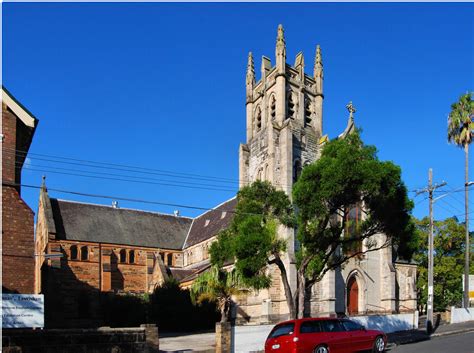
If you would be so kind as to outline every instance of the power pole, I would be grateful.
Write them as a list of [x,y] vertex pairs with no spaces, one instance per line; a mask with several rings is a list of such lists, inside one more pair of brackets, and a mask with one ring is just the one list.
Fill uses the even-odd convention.
[[443,195],[433,200],[433,191],[447,184],[445,181],[440,184],[435,184],[433,187],[432,180],[432,170],[430,167],[429,172],[429,178],[428,187],[421,190],[417,192],[417,195],[423,193],[427,192],[429,197],[429,214],[430,220],[429,229],[428,252],[428,290],[427,311],[427,315],[426,328],[429,335],[433,329],[433,305],[434,301],[433,274],[433,253],[434,249],[433,242],[433,203],[438,199],[446,195]]

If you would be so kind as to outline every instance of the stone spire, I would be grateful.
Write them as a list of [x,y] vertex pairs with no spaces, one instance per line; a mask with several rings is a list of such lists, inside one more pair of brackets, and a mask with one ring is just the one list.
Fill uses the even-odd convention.
[[276,46],[276,65],[279,72],[284,72],[286,63],[286,49],[283,26],[280,24],[278,27],[277,33]]
[[356,129],[353,115],[356,111],[355,107],[353,105],[351,100],[346,106],[347,110],[349,111],[349,115],[348,122],[346,128],[343,133],[340,134],[338,138],[344,138],[350,134]]
[[315,62],[314,67],[314,77],[315,79],[320,77],[323,78],[323,65],[322,60],[321,49],[319,45],[317,45],[316,50]]
[[255,83],[255,77],[254,62],[252,52],[249,52],[248,56],[248,60],[246,78],[246,82],[248,86],[249,84],[253,86]]
[[249,52],[248,56],[248,60],[246,78],[246,94],[247,102],[251,101],[253,96],[253,88],[255,84],[255,74],[253,57],[252,52]]
[[322,60],[321,49],[319,45],[317,45],[316,50],[315,62],[314,67],[314,78],[316,82],[316,87],[317,93],[318,93],[322,95],[323,93],[323,65]]

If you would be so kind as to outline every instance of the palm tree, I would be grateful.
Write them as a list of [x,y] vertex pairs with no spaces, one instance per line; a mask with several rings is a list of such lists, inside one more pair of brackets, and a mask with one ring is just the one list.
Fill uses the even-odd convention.
[[221,314],[221,323],[224,323],[228,321],[230,317],[230,311],[232,304],[232,296],[240,294],[244,291],[240,275],[235,270],[229,271],[221,269],[217,266],[211,266],[211,268],[199,275],[190,288],[190,292],[193,303],[200,303],[206,300],[212,302],[216,302],[218,308]]
[[448,119],[448,141],[455,144],[464,149],[465,153],[465,227],[466,237],[465,260],[464,283],[464,306],[466,309],[469,305],[469,254],[470,250],[469,241],[468,199],[468,188],[470,184],[468,176],[468,165],[469,145],[472,141],[473,137],[474,119],[474,102],[472,98],[473,93],[471,92],[461,96],[458,102],[452,104]]

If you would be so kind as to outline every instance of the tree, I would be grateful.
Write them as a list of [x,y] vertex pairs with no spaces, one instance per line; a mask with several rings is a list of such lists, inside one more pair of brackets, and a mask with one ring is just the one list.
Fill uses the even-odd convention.
[[227,322],[230,318],[230,312],[232,305],[232,296],[240,294],[243,291],[242,282],[237,270],[227,271],[217,266],[211,266],[211,268],[199,275],[192,285],[190,291],[192,301],[199,304],[205,301],[215,302],[221,314],[221,323]]
[[468,164],[469,146],[472,142],[473,134],[472,130],[474,126],[473,120],[474,116],[474,102],[472,99],[473,92],[461,96],[458,102],[452,104],[448,119],[448,141],[464,149],[465,153],[465,237],[466,243],[464,273],[465,278],[464,299],[464,307],[469,307],[469,291],[468,287],[469,279],[469,228],[468,195],[469,178],[468,175]]
[[[315,283],[320,281],[327,272],[342,265],[349,259],[367,252],[381,249],[393,245],[401,257],[410,258],[416,246],[415,228],[410,214],[414,204],[407,196],[407,190],[401,178],[401,169],[391,162],[382,162],[377,159],[375,146],[365,146],[360,138],[359,131],[357,130],[345,138],[334,140],[326,144],[322,152],[321,158],[314,163],[304,168],[301,176],[293,187],[293,200],[298,210],[298,239],[300,243],[300,249],[297,255],[297,295],[298,318],[303,316],[305,297]],[[376,234],[386,234],[385,240],[375,238]],[[354,208],[362,217],[351,217],[354,213]]]
[[[458,222],[457,218],[453,217],[442,221],[434,221],[434,228],[434,308],[435,311],[443,311],[452,306],[457,306],[461,303],[463,294],[461,273],[463,272],[465,247],[464,230],[464,226]],[[413,257],[415,261],[419,264],[418,269],[417,288],[418,306],[422,309],[427,300],[427,278],[428,252],[429,218],[415,221],[421,237],[420,245]],[[471,260],[474,259],[474,254],[471,254]]]
[[283,226],[290,227],[295,227],[295,219],[293,207],[288,197],[283,191],[277,190],[268,181],[257,181],[250,185],[244,187],[237,193],[237,203],[235,215],[229,228],[219,233],[217,240],[210,247],[211,264],[221,268],[227,263],[234,261],[236,271],[240,274],[244,286],[257,290],[270,287],[271,283],[271,278],[267,270],[268,265],[275,265],[279,268],[287,302],[292,319],[296,316],[296,310],[291,289],[283,259],[286,249],[286,240],[278,236],[278,228]]

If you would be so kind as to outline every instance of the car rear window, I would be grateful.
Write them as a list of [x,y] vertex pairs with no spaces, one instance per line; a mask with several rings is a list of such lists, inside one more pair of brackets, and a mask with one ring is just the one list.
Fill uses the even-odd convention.
[[345,329],[340,322],[341,321],[335,320],[325,320],[321,321],[322,328],[324,332],[341,332],[346,331]]
[[305,321],[307,322],[303,322],[300,327],[300,332],[301,334],[308,333],[315,333],[322,332],[321,323],[320,321]]
[[361,328],[363,327],[359,324],[355,322],[348,320],[344,320],[342,321],[343,325],[347,331],[355,331],[363,329]]
[[275,338],[280,336],[292,334],[294,331],[294,323],[289,323],[285,324],[277,325],[272,331],[269,336],[269,338]]

